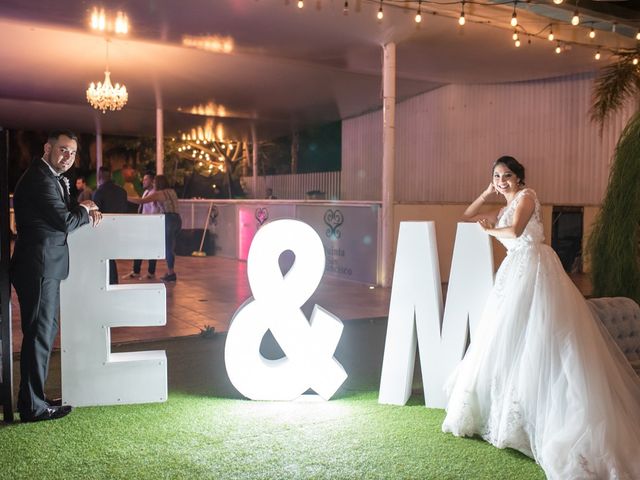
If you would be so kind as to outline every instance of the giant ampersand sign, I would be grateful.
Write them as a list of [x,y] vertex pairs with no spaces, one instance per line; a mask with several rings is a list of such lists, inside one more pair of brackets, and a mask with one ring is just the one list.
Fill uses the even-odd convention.
[[[315,305],[309,322],[300,308],[311,296],[319,284],[325,268],[325,253],[320,237],[309,225],[300,221],[285,219],[266,224],[256,233],[250,248],[247,261],[247,274],[253,297],[249,299],[236,311],[228,332],[225,347],[225,364],[230,380],[240,393],[253,400],[293,400],[311,388],[327,401],[347,378],[345,370],[333,356],[344,326],[339,318],[319,306]],[[269,329],[286,356],[273,360],[264,358],[260,352],[261,341]],[[289,271],[283,276],[279,264],[280,255],[287,250],[294,252],[295,260]]]

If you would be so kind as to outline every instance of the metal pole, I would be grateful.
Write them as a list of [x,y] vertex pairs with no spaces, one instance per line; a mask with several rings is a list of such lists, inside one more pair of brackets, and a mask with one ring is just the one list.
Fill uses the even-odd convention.
[[393,214],[395,191],[395,118],[396,84],[396,48],[395,43],[389,43],[383,46],[383,149],[382,172],[382,238],[381,281],[382,286],[387,287],[391,286],[392,276],[394,229],[394,218]]
[[10,215],[8,171],[9,137],[8,130],[0,128],[0,323],[1,355],[2,359],[0,372],[0,396],[3,406],[4,422],[13,422],[14,418],[13,409],[13,363],[11,309],[11,291],[9,275],[10,243]]

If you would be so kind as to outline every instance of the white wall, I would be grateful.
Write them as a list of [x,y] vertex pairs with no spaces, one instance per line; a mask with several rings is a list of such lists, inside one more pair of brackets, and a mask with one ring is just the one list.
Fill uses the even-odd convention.
[[[539,81],[485,85],[451,85],[417,96],[398,104],[396,114],[396,201],[402,203],[429,202],[458,203],[471,201],[490,182],[490,167],[496,158],[505,154],[513,155],[527,167],[527,184],[537,190],[543,203],[561,205],[596,205],[600,203],[607,184],[610,161],[618,138],[632,111],[631,105],[607,123],[601,136],[597,125],[591,122],[588,115],[594,74],[582,74],[563,78]],[[381,200],[382,124],[381,110],[343,121],[341,195],[342,200]]]

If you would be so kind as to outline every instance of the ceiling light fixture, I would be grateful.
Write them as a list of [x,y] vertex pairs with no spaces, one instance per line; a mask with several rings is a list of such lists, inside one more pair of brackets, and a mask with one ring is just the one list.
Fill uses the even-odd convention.
[[580,21],[580,19],[578,10],[575,10],[573,16],[571,20],[571,24],[574,26],[575,26],[579,25]]
[[113,86],[110,80],[110,74],[108,60],[108,51],[109,41],[107,38],[106,43],[106,65],[104,82],[100,82],[96,85],[92,82],[86,92],[86,97],[88,102],[92,107],[105,113],[109,110],[113,111],[122,109],[126,104],[128,100],[128,93],[125,86],[118,83]]
[[460,16],[458,20],[458,22],[460,26],[464,26],[466,22],[464,9],[465,1],[466,0],[462,0],[462,3]]

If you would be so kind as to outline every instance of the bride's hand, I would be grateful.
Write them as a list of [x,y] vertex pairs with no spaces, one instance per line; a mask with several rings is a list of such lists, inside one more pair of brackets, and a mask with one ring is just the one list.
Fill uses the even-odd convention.
[[477,222],[484,231],[486,231],[494,228],[494,224],[488,220],[486,219],[482,219]]
[[486,189],[482,192],[481,197],[485,200],[489,197],[494,194],[497,194],[497,191],[496,191],[493,183],[491,182]]

